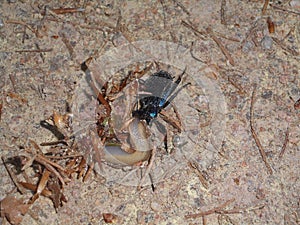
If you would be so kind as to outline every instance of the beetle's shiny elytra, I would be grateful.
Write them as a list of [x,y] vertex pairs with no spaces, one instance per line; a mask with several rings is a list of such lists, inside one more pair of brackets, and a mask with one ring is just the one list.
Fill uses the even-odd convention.
[[170,103],[176,96],[181,89],[187,85],[187,84],[174,93],[174,92],[181,81],[181,78],[185,71],[179,76],[175,82],[173,82],[173,77],[167,71],[161,70],[153,74],[146,80],[144,84],[145,88],[145,92],[150,94],[139,96],[142,98],[138,102],[138,109],[132,112],[132,116],[141,120],[145,120],[149,124],[151,120],[157,117],[161,110],[168,106]]

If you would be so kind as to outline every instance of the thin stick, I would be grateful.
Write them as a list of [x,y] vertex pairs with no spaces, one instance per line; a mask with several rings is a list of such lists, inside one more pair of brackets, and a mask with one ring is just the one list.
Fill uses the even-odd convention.
[[289,31],[284,37],[283,39],[282,37],[282,41],[286,40],[293,32],[295,32],[296,25],[293,25],[293,26]]
[[45,157],[39,154],[37,154],[35,159],[37,159],[42,160],[51,165],[55,167],[61,171],[64,172],[65,170],[63,167],[58,164],[54,162],[53,162]]
[[14,92],[16,92],[16,87],[15,89],[16,85],[16,82],[15,75],[9,74],[9,77],[13,87]]
[[36,53],[46,52],[50,52],[54,50],[51,48],[49,49],[30,49],[18,50],[14,51],[18,53],[29,52],[35,52],[33,53],[37,52]]
[[40,146],[50,146],[62,144],[64,145],[68,145],[66,142],[66,140],[60,140],[56,141],[46,142],[40,143]]
[[6,23],[15,24],[23,25],[24,26],[30,30],[37,36],[37,31],[24,22],[20,21],[12,20],[7,20]]
[[216,213],[217,212],[228,206],[230,204],[235,201],[234,197],[233,199],[231,199],[222,204],[221,205],[214,208],[210,210],[201,212],[196,214],[193,214],[185,215],[186,220],[187,219],[192,218],[196,218],[205,216]]
[[283,43],[278,38],[272,37],[272,38],[277,45],[278,45],[284,50],[288,52],[294,56],[298,56],[299,55],[299,51],[298,53],[295,49],[290,48]]
[[230,210],[226,210],[220,209],[222,210],[217,210],[216,213],[225,214],[232,214],[243,213],[255,210],[264,208],[265,205],[261,204],[263,205],[259,205],[245,208],[237,208]]
[[166,18],[166,13],[165,15],[166,8],[164,0],[160,0],[160,4],[162,5],[163,16],[164,20],[163,18],[164,22],[164,29],[168,28],[167,27]]
[[274,8],[280,10],[284,12],[291,13],[291,14],[300,15],[300,12],[294,11],[287,9],[282,8],[275,5],[270,5]]
[[62,35],[62,39],[61,39],[62,41],[65,45],[68,51],[71,58],[72,60],[74,57],[74,49],[71,43],[67,37],[65,36],[67,35]]
[[202,224],[205,225],[207,224],[207,221],[206,216],[202,216]]
[[49,9],[56,14],[60,14],[73,13],[79,12],[83,12],[86,10],[83,8],[62,8],[58,9]]
[[250,113],[250,122],[251,132],[254,139],[259,150],[261,156],[269,173],[272,174],[273,172],[271,168],[271,167],[267,161],[266,153],[265,152],[257,135],[255,131],[253,123],[254,107],[254,99],[256,91],[256,85],[255,85],[253,90],[251,98]]
[[263,16],[266,12],[267,8],[269,4],[269,0],[265,0],[262,10],[262,14]]
[[[64,180],[57,170],[52,166],[44,161],[47,161],[45,160],[44,160],[45,158],[38,157],[40,156],[38,154],[35,159],[35,161],[36,161],[41,164],[43,165],[58,178],[63,186],[65,186],[66,185]],[[46,160],[48,161],[50,160]]]
[[230,83],[231,84],[238,90],[239,94],[244,95],[246,93],[242,87],[233,80],[232,76],[228,76],[228,80]]
[[49,159],[64,159],[73,158],[77,158],[82,157],[82,154],[71,154],[73,155],[58,156],[49,156],[51,155],[47,156],[49,155],[45,156],[45,157]]
[[1,99],[0,104],[0,123],[1,121],[2,113],[3,103]]
[[236,38],[232,37],[230,37],[222,33],[215,31],[214,32],[217,36],[221,37],[230,41],[236,42],[240,42],[240,40]]
[[219,47],[231,65],[233,66],[235,65],[234,61],[229,52],[219,39],[215,36],[211,28],[207,28],[207,32],[211,35],[210,36],[215,42]]
[[289,129],[288,127],[285,133],[285,139],[281,150],[279,155],[279,159],[281,159],[283,156],[285,152],[287,144],[289,141]]
[[152,151],[151,157],[148,165],[147,166],[146,170],[141,180],[140,181],[138,188],[138,190],[141,190],[142,186],[142,185],[144,182],[150,171],[153,166],[155,158],[156,152],[156,148],[155,145]]
[[181,23],[183,23],[181,24],[188,28],[194,31],[195,35],[199,37],[203,40],[207,39],[206,38],[205,32],[197,30],[197,28],[195,28],[195,27],[190,21],[189,23],[183,20],[182,21]]
[[188,163],[189,166],[195,171],[198,176],[201,183],[205,189],[208,189],[208,184],[205,178],[201,172],[198,166],[195,161],[190,160]]
[[183,5],[183,4],[176,0],[172,0],[184,11],[187,15],[190,15],[190,13]]

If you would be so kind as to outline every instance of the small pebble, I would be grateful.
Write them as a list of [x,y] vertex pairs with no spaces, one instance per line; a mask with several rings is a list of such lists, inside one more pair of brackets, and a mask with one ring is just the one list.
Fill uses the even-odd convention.
[[254,46],[253,42],[247,41],[243,46],[242,50],[244,53],[248,53]]
[[270,99],[271,98],[273,93],[272,94],[272,90],[267,90],[263,92],[261,96],[262,96],[262,98],[266,99]]
[[151,202],[150,206],[153,211],[162,211],[162,207],[159,203],[155,202]]
[[271,49],[273,45],[273,41],[271,37],[267,36],[264,36],[264,37],[261,42],[261,45],[263,49],[269,50]]
[[181,136],[175,135],[174,134],[173,140],[173,144],[175,147],[179,147],[182,143],[182,141],[180,137]]

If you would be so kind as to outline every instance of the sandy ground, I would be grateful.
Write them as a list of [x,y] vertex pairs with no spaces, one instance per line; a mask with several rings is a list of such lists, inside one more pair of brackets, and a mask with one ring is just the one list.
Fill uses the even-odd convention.
[[[183,158],[176,158],[176,146],[173,142],[173,155],[160,153],[156,159],[158,165],[170,164],[165,170],[173,170],[170,174],[156,181],[154,192],[149,185],[138,191],[135,186],[122,183],[119,177],[107,176],[105,181],[96,172],[85,183],[73,178],[63,191],[69,201],[56,211],[50,199],[41,196],[23,218],[22,224],[104,224],[102,213],[111,213],[117,215],[117,224],[299,224],[300,218],[300,153],[299,148],[300,140],[299,109],[293,105],[300,97],[299,53],[300,41],[300,0],[284,1],[272,1],[263,9],[264,1],[239,1],[235,0],[211,1],[63,1],[20,1],[6,0],[0,2],[0,88],[1,92],[0,155],[6,157],[17,155],[28,145],[29,139],[39,143],[58,140],[50,131],[42,127],[40,122],[50,117],[54,111],[66,113],[66,104],[77,104],[76,94],[85,74],[81,71],[80,64],[92,56],[91,69],[95,74],[102,69],[101,58],[108,50],[119,49],[121,45],[141,41],[140,48],[148,44],[147,40],[166,41],[174,44],[167,49],[182,46],[185,50],[184,54],[172,62],[170,70],[177,65],[176,75],[187,66],[186,82],[191,81],[192,85],[186,89],[187,96],[179,95],[174,102],[181,110],[181,119],[187,124],[195,118],[187,118],[184,109],[198,98],[200,111],[195,114],[198,132],[193,134],[194,142],[188,141]],[[22,197],[17,191],[2,161],[0,167],[1,186],[0,199],[10,194],[26,200],[31,194]],[[165,48],[152,43],[148,50],[162,58]],[[85,11],[58,14],[58,8],[81,8]],[[208,111],[212,116],[210,121],[200,116]],[[190,99],[193,88],[198,90],[196,98]],[[186,217],[202,212],[205,216]],[[179,51],[171,53],[174,60]],[[2,217],[1,224],[9,224]],[[192,161],[198,170],[189,165]]]

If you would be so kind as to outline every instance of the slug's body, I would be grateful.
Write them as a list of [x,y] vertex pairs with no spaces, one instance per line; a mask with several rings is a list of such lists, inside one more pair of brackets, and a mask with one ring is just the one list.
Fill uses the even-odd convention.
[[135,152],[131,153],[125,152],[120,146],[112,145],[106,145],[104,151],[104,157],[105,161],[113,164],[124,165],[124,166],[129,165],[134,165],[144,161],[148,160],[151,154],[151,147],[149,138],[147,136],[145,124],[137,118],[135,118],[129,123],[128,127],[130,140],[130,145],[133,151]]

